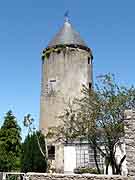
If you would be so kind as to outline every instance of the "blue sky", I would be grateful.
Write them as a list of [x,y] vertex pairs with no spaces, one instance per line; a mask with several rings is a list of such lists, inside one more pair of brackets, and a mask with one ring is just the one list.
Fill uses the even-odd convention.
[[[4,1],[0,1],[0,85],[0,123],[2,123],[3,115],[10,109],[13,111],[17,118],[21,127],[22,125],[23,116],[28,113],[31,113],[36,120],[36,125],[38,128],[40,97],[41,62],[41,55],[42,49],[46,47],[48,43],[59,29],[63,22],[65,10],[69,10],[70,14],[70,20],[77,31],[79,31],[84,40],[87,42],[88,46],[92,48],[94,57],[94,78],[98,75],[110,72],[115,74],[116,79],[120,84],[124,84],[128,86],[135,84],[135,75],[134,71],[135,65],[135,0],[115,0],[111,1],[105,0],[99,1],[101,0],[49,0],[25,0],[21,1],[15,0],[6,0]],[[23,134],[26,132],[24,129]]]

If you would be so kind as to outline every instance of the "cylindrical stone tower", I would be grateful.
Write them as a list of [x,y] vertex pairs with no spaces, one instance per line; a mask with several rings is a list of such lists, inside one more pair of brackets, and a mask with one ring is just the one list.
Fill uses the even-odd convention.
[[42,60],[42,80],[41,84],[40,119],[40,129],[45,129],[56,126],[59,122],[57,116],[63,112],[64,108],[70,99],[71,100],[76,97],[80,96],[82,87],[82,84],[87,84],[91,89],[92,83],[92,60],[93,58],[91,50],[87,46],[80,36],[79,33],[74,30],[70,22],[66,19],[63,26],[49,44],[43,51]]

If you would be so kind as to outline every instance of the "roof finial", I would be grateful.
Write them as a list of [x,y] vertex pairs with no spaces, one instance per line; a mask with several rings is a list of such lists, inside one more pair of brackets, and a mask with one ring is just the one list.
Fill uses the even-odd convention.
[[64,20],[65,22],[69,22],[69,10],[67,10],[64,15]]

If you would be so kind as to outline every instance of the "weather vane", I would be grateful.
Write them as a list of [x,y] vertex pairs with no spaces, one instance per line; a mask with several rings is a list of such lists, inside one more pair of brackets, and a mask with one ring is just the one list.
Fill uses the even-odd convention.
[[67,10],[64,15],[65,22],[68,22],[69,20],[69,10]]

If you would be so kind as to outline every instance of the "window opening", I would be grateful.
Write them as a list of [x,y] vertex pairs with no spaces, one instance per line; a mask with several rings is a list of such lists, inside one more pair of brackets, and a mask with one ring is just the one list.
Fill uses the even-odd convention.
[[90,57],[88,57],[88,64],[90,64]]
[[48,158],[52,160],[55,160],[55,146],[51,146],[53,145],[49,146],[48,147]]
[[90,90],[92,87],[92,83],[88,83],[90,84],[88,85]]
[[50,82],[56,82],[56,80],[50,80]]
[[[77,145],[76,148],[76,164],[77,168],[80,167],[84,167],[95,168],[96,166],[94,157],[94,153],[93,149],[90,148],[88,144],[83,145],[83,144],[81,145]],[[97,151],[97,161],[101,169],[103,166],[103,159],[99,151]]]
[[54,96],[56,91],[56,80],[54,79],[52,79],[48,81],[48,94],[52,96]]

